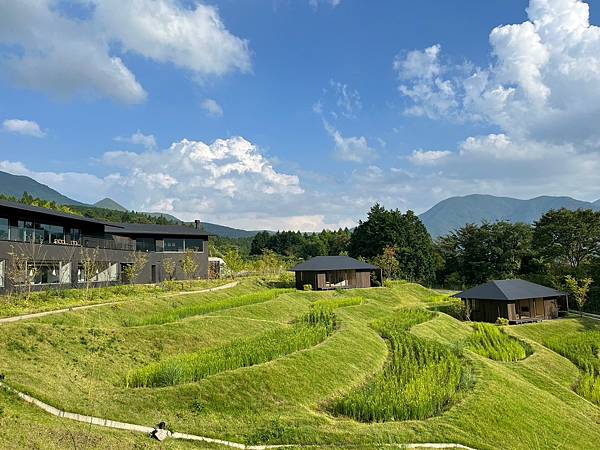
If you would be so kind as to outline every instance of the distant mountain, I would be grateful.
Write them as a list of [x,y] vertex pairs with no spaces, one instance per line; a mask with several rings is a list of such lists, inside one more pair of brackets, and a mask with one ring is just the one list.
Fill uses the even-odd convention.
[[53,201],[59,204],[70,205],[82,205],[82,203],[65,196],[53,189],[36,181],[29,177],[16,175],[0,171],[0,193],[19,198],[26,192],[35,197],[48,201]]
[[107,197],[93,204],[93,206],[100,208],[109,209],[121,212],[127,212],[128,210],[124,207],[115,201]]
[[419,216],[434,239],[435,238],[446,234],[469,223],[479,224],[486,220],[491,221],[506,220],[512,222],[532,223],[540,218],[543,214],[552,209],[566,208],[571,210],[582,209],[600,210],[600,200],[593,203],[574,199],[570,197],[560,197],[542,196],[527,200],[518,199],[507,197],[498,197],[490,195],[473,194],[461,197],[452,197],[440,202],[424,213]]
[[253,237],[260,231],[251,231],[240,229],[238,229],[212,223],[202,222],[203,229],[206,233],[222,237],[235,238],[240,238]]

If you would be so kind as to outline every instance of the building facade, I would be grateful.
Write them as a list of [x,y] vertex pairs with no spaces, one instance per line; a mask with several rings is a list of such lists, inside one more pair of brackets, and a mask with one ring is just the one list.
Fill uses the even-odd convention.
[[290,270],[295,273],[296,284],[296,288],[301,290],[310,285],[313,290],[349,289],[356,288],[368,288],[372,286],[374,281],[376,285],[381,286],[383,282],[382,277],[382,272],[379,267],[345,256],[318,256],[299,264]]
[[[0,200],[0,293],[27,288],[37,290],[51,288],[55,289],[77,287],[87,285],[104,286],[128,282],[143,283],[157,283],[171,277],[168,269],[169,264],[176,268],[171,279],[185,279],[181,263],[187,251],[191,251],[198,268],[193,278],[208,278],[208,235],[199,229],[181,225],[113,224],[89,218],[7,201]],[[127,268],[133,264],[141,251],[145,254],[146,263],[134,280],[126,280]],[[88,261],[94,261],[93,267]]]

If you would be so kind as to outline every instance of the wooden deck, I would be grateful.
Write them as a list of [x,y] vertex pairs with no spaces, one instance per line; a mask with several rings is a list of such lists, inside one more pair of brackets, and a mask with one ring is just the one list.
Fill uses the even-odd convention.
[[544,320],[541,316],[536,318],[521,318],[509,321],[509,324],[517,324],[534,323],[541,322]]

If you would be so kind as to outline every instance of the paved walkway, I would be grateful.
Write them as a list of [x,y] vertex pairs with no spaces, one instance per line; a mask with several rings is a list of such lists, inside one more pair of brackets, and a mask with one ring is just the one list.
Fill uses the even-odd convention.
[[[94,308],[125,303],[135,300],[133,299],[127,299],[129,300],[124,300],[100,303],[72,307],[68,308],[39,312],[4,318],[0,318],[0,325],[24,320],[28,320],[57,314]],[[217,291],[235,287],[240,282],[234,281],[217,287],[193,291],[187,291],[165,294],[161,297],[171,297]]]

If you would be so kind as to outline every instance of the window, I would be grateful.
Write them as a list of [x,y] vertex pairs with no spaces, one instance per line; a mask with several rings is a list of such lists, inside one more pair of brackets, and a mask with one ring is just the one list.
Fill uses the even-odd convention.
[[70,238],[71,242],[79,242],[81,237],[80,229],[76,228],[71,228],[70,231]]
[[51,262],[49,263],[40,263],[35,265],[31,265],[29,272],[31,278],[32,276],[32,284],[55,284],[59,283],[60,279],[60,264],[57,262]]
[[136,238],[136,250],[138,251],[151,252],[155,252],[156,250],[156,243],[155,239],[151,238]]
[[204,248],[204,241],[201,239],[186,239],[185,242],[185,250],[190,250],[196,252],[203,252]]
[[5,285],[4,279],[5,277],[5,261],[3,260],[1,261],[0,262],[0,288],[3,288]]
[[9,224],[8,219],[2,218],[0,218],[0,240],[8,240],[9,238]]
[[167,252],[183,252],[184,250],[184,240],[182,239],[164,239],[164,251]]
[[65,235],[63,226],[59,226],[44,224],[36,224],[39,229],[43,232],[43,241],[47,243],[54,243],[57,241],[64,243]]

